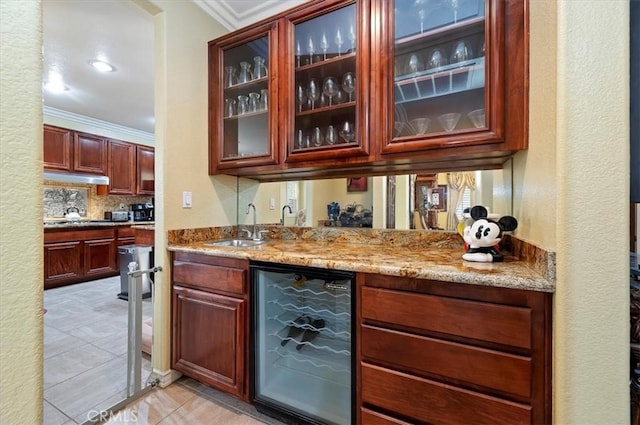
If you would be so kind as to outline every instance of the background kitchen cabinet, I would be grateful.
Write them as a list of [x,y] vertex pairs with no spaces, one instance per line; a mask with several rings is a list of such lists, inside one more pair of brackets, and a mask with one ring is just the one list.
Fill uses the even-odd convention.
[[117,275],[119,271],[116,265],[116,227],[107,227],[101,226],[70,230],[66,229],[45,229],[44,236],[44,289],[105,277]]
[[136,243],[135,232],[132,228],[127,226],[117,227],[117,234],[115,256],[115,266],[119,271],[120,265],[118,247],[126,245],[132,245]]
[[107,170],[107,139],[103,137],[77,132],[67,129],[46,125],[43,127],[43,154],[44,168],[48,169],[73,172],[78,172],[105,175]]
[[83,276],[82,263],[82,241],[66,241],[68,242],[45,243],[44,248],[44,289],[60,286],[68,282],[79,280]]
[[172,367],[186,375],[246,400],[248,395],[247,345],[248,331],[248,261],[194,254],[173,253],[173,299],[172,312],[173,334]]
[[108,194],[133,195],[136,193],[136,145],[122,141],[110,140],[108,146],[108,173],[109,181]]
[[155,152],[154,148],[140,145],[136,145],[136,195],[154,195],[155,189],[155,181],[154,164]]
[[101,175],[105,175],[107,171],[107,139],[103,137],[93,135],[84,133],[74,132],[73,157],[73,170],[79,172],[83,172]]
[[360,394],[358,409],[362,419],[387,415],[400,422],[389,423],[464,423],[485,424],[508,423],[551,423],[551,293],[458,284],[371,274],[358,274],[358,294],[361,322],[358,329]]

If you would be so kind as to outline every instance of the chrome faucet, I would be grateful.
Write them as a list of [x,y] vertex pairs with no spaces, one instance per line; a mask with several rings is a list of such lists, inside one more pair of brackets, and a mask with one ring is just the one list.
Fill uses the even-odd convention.
[[290,214],[292,214],[293,213],[291,208],[290,205],[286,204],[287,205],[284,205],[282,209],[282,213],[280,223],[282,225],[284,225],[285,211],[285,209],[288,209]]
[[256,216],[256,209],[254,203],[249,203],[247,207],[246,214],[248,215],[253,208],[253,227],[251,232],[247,229],[242,229],[242,231],[247,233],[247,234],[250,239],[258,241],[263,239],[263,234],[270,232],[266,230],[257,231]]

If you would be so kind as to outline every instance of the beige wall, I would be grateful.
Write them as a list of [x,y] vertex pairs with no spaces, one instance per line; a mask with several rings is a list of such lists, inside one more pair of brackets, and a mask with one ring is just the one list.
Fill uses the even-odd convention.
[[557,287],[554,297],[554,422],[560,424],[621,424],[629,422],[629,315],[628,277],[629,135],[628,60],[629,4],[623,1],[539,1],[531,1],[530,146],[528,151],[517,155],[514,163],[515,215],[520,221],[517,235],[544,248],[557,251]]
[[0,1],[0,29],[2,41],[0,51],[0,424],[42,424],[42,350],[43,327],[42,298],[43,286],[42,177],[42,116],[41,105],[42,45],[41,11],[39,2]]
[[[154,369],[163,376],[170,371],[170,265],[166,239],[167,230],[227,225],[235,222],[236,210],[236,178],[224,176],[211,178],[208,174],[208,57],[207,42],[227,31],[215,22],[197,6],[189,1],[155,0],[141,5],[155,15],[155,58],[156,178],[156,252],[155,264],[161,265],[165,271],[156,275],[156,286],[154,310],[154,344],[153,349]],[[190,191],[192,195],[192,208],[182,208],[182,191]]]

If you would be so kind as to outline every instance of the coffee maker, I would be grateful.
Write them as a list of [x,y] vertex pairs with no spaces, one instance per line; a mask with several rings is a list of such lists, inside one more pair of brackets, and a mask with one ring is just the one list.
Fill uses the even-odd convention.
[[154,207],[152,203],[147,203],[145,204],[130,204],[130,211],[131,219],[135,222],[139,222],[154,221]]

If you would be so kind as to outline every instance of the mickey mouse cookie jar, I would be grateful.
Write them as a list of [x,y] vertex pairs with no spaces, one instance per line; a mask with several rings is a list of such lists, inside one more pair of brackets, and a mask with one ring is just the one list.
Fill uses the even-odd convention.
[[512,231],[516,229],[518,224],[516,219],[511,216],[504,216],[496,220],[490,218],[487,209],[483,206],[473,206],[469,211],[470,220],[465,221],[462,234],[466,247],[466,252],[462,255],[463,260],[475,262],[502,262],[504,257],[500,252],[498,243],[502,240],[503,231]]

